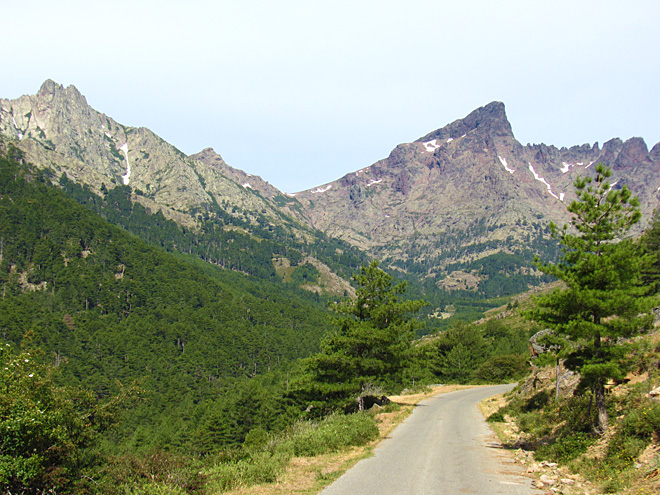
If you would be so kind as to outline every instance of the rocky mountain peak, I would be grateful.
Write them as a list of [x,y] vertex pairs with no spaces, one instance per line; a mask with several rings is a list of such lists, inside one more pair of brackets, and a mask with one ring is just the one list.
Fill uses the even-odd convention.
[[190,156],[192,159],[204,162],[210,165],[217,167],[223,167],[227,166],[226,163],[220,154],[218,154],[212,147],[208,147],[195,154]]
[[63,86],[48,78],[41,86],[37,94],[38,97],[45,97],[50,95],[54,95],[58,91],[62,91],[64,90]]
[[69,100],[84,105],[88,104],[87,103],[86,99],[75,86],[71,85],[66,88],[61,84],[59,84],[48,78],[41,86],[37,94],[37,98],[41,101],[51,102],[58,97],[62,97],[63,100]]
[[501,102],[495,101],[478,108],[462,119],[457,120],[440,129],[436,130],[417,140],[417,142],[427,142],[434,139],[456,139],[474,131],[484,135],[506,137],[514,137],[511,126],[507,118],[505,110],[505,105]]
[[631,167],[640,164],[651,164],[651,158],[649,155],[647,146],[644,140],[639,137],[634,137],[624,142],[615,162],[615,166],[620,167]]

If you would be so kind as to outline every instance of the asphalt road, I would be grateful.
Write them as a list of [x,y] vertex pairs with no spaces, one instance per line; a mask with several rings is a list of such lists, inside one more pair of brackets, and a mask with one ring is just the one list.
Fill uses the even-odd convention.
[[439,395],[420,402],[413,413],[386,439],[374,449],[374,455],[361,461],[331,485],[321,492],[322,495],[348,495],[375,494],[384,495],[425,494],[458,495],[466,494],[481,495],[538,495],[542,492],[532,488],[532,480],[522,476],[522,467],[514,463],[510,455],[499,447],[496,439],[476,406],[481,400],[513,388],[507,384],[463,390]]

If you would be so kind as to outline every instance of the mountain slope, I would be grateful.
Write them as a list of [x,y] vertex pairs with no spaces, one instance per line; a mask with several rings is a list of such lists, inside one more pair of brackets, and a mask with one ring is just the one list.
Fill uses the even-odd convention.
[[515,139],[502,102],[493,102],[448,125],[413,142],[397,146],[386,159],[320,187],[298,193],[296,197],[304,206],[315,227],[361,247],[371,254],[407,272],[442,279],[449,274],[446,269],[457,263],[470,263],[500,252],[530,256],[529,248],[544,250],[545,229],[550,220],[562,224],[569,221],[565,207],[574,197],[572,184],[576,176],[588,174],[593,163],[602,162],[613,168],[613,181],[619,188],[625,183],[640,197],[644,213],[648,215],[657,205],[660,182],[660,143],[649,153],[643,140],[637,137],[624,142],[618,139],[609,140],[601,149],[598,144],[559,149],[541,144],[523,146]]

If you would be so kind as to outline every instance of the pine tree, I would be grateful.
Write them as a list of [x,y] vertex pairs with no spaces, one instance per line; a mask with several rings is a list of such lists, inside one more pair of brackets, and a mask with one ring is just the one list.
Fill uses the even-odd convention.
[[637,334],[648,324],[651,301],[641,283],[641,274],[649,258],[642,254],[640,244],[629,237],[630,228],[640,221],[639,202],[626,187],[614,191],[608,181],[612,171],[600,163],[596,168],[596,178],[578,178],[575,183],[577,198],[567,208],[572,214],[572,229],[565,225],[561,229],[551,223],[551,234],[561,242],[563,255],[558,263],[536,263],[540,270],[564,282],[566,287],[537,298],[537,308],[530,313],[531,317],[552,327],[559,334],[577,346],[567,360],[567,364],[581,373],[581,389],[592,391],[598,414],[598,427],[601,432],[608,430],[608,419],[604,386],[610,381],[624,378],[620,360],[622,349],[617,340]]
[[426,304],[423,300],[404,300],[400,297],[405,293],[406,282],[393,286],[392,277],[378,267],[378,262],[374,261],[368,266],[363,266],[360,272],[353,277],[359,286],[353,299],[345,299],[333,308],[338,315],[334,320],[336,330],[326,337],[321,344],[321,352],[304,361],[305,374],[295,394],[300,398],[313,401],[324,410],[358,398],[371,386],[386,387],[399,382],[407,359],[414,333],[421,323],[411,317]]

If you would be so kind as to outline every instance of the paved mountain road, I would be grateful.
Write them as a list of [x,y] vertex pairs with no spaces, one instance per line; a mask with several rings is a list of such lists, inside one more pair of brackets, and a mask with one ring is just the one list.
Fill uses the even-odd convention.
[[438,395],[420,402],[413,413],[386,439],[374,449],[374,455],[361,461],[331,485],[321,492],[322,495],[355,495],[376,493],[380,495],[424,495],[428,494],[449,495],[471,494],[476,495],[538,495],[542,492],[532,488],[532,480],[522,476],[522,468],[514,463],[507,453],[497,448],[498,444],[477,408],[477,404],[483,399],[511,389],[511,385],[499,385],[464,390]]

